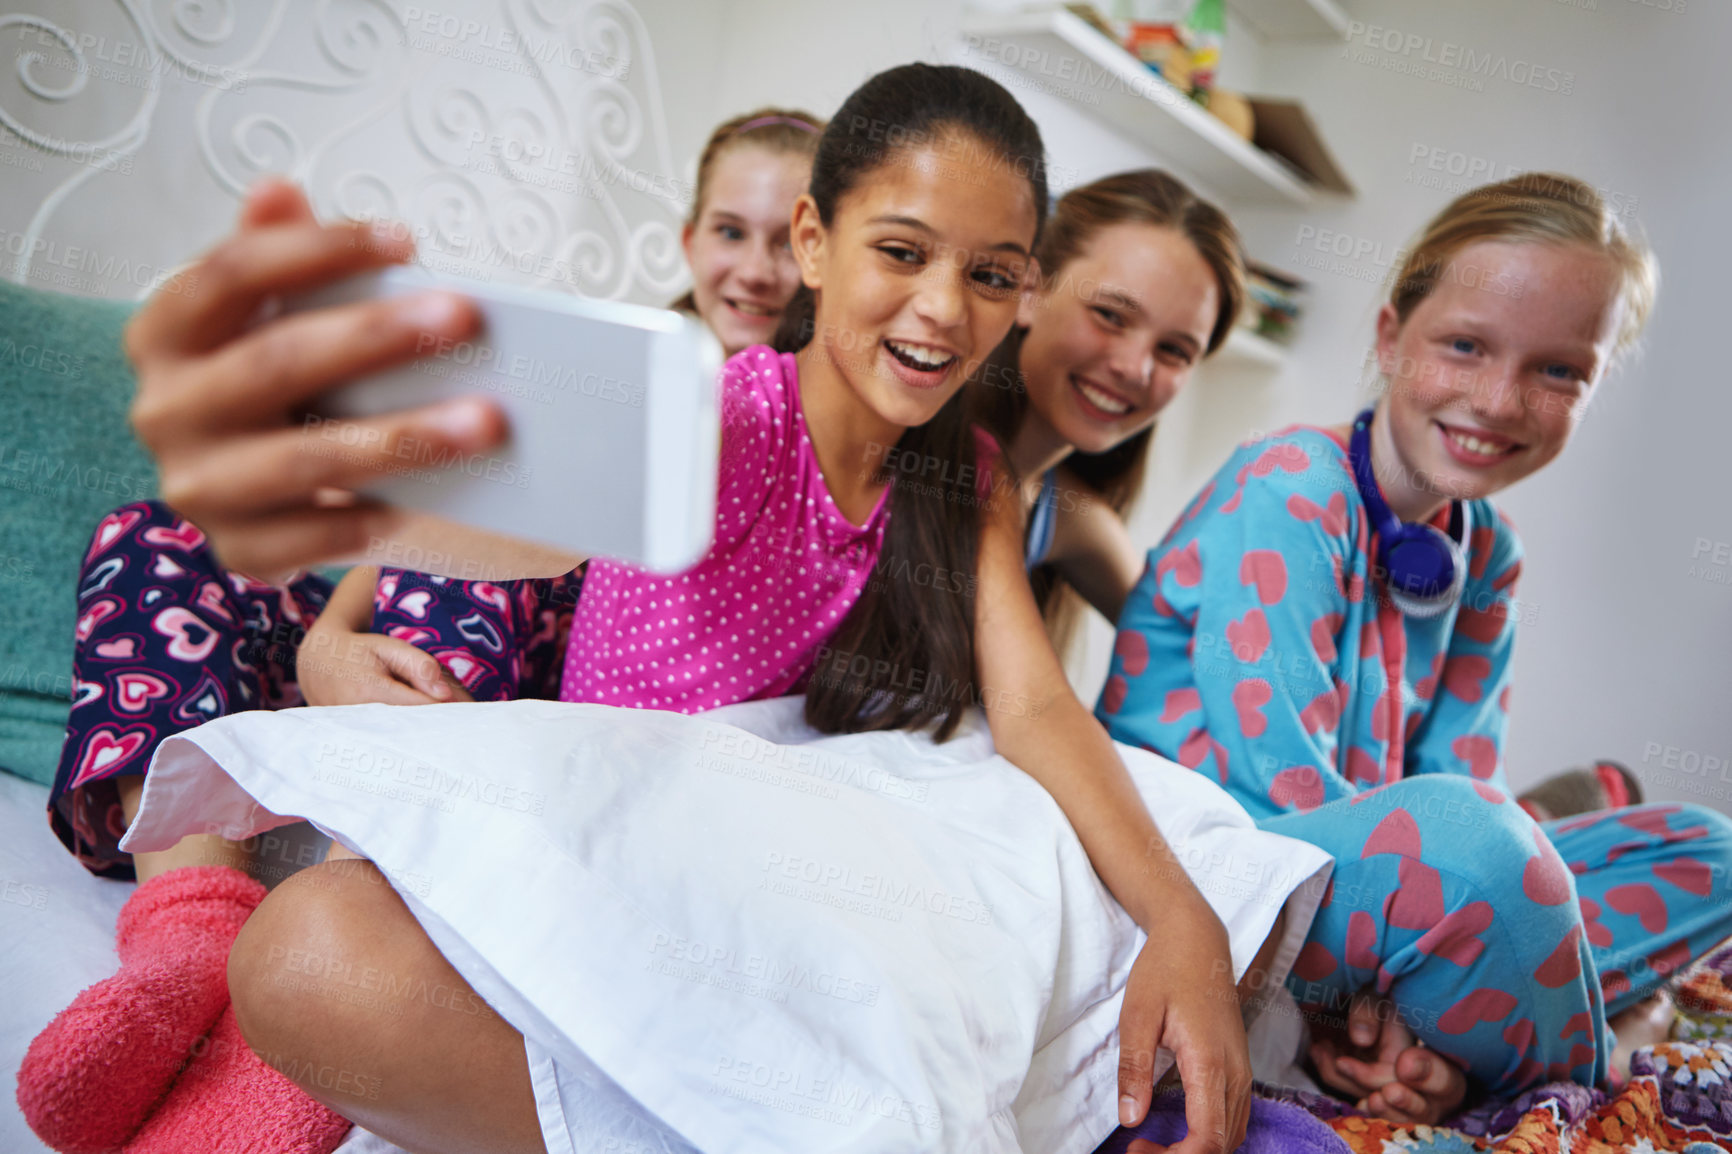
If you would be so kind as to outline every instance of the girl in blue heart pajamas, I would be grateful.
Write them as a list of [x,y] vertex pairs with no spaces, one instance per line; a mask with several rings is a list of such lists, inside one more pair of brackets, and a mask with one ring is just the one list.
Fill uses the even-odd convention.
[[[1346,429],[1294,427],[1241,446],[1154,549],[1120,619],[1114,658],[1096,713],[1116,739],[1149,748],[1221,781],[1266,829],[1316,843],[1336,857],[1335,874],[1288,985],[1299,1001],[1340,1010],[1363,993],[1384,997],[1413,1035],[1499,1095],[1558,1078],[1593,1084],[1607,1077],[1612,1035],[1606,1019],[1650,996],[1670,975],[1732,934],[1732,819],[1698,806],[1651,803],[1536,824],[1515,801],[1504,766],[1522,550],[1514,530],[1484,497],[1542,466],[1561,450],[1607,358],[1638,329],[1653,287],[1647,259],[1581,199],[1550,198],[1524,178],[1462,197],[1432,224],[1379,319],[1378,360],[1391,382],[1372,417],[1370,454],[1380,494],[1398,519],[1460,531],[1468,573],[1458,604],[1429,619],[1400,612],[1385,594],[1378,533],[1350,469]],[[1544,291],[1499,296],[1485,291],[1485,270]]]
[[1644,998],[1677,969],[1732,933],[1732,821],[1699,807],[1655,803],[1536,825],[1516,803],[1503,764],[1521,552],[1514,531],[1485,500],[1472,502],[1468,584],[1458,607],[1429,621],[1404,617],[1376,592],[1373,541],[1337,434],[1297,427],[1239,449],[1155,551],[1121,618],[1111,673],[1096,713],[1118,740],[1146,746],[1220,780],[1265,828],[1318,844],[1336,856],[1336,872],[1288,986],[1300,1001],[1340,1007],[1366,987],[1392,998],[1411,1031],[1500,1093],[1545,1080],[1599,1081],[1606,1073],[1606,1017]]

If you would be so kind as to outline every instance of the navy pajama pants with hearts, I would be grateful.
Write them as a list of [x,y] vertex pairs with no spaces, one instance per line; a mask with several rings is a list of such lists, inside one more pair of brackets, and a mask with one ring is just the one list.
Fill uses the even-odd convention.
[[[48,808],[52,829],[79,861],[98,876],[133,879],[132,857],[117,847],[126,829],[116,782],[124,776],[145,774],[157,747],[167,737],[233,712],[305,705],[296,677],[301,642],[334,591],[330,579],[309,573],[283,585],[266,584],[222,568],[199,529],[157,501],[125,505],[104,517],[95,530],[78,582],[71,712]],[[557,699],[565,643],[582,579],[581,571],[556,579],[467,583],[385,569],[374,628],[430,650],[480,701],[530,697]],[[434,603],[416,616],[405,609],[411,595],[389,596],[412,586],[429,590],[420,600]]]
[[296,680],[296,654],[305,632],[325,605],[333,586],[325,577],[309,573],[286,585],[267,584],[223,569],[198,529],[158,502],[140,502],[118,508],[100,521],[84,560],[78,587],[71,713],[48,808],[51,827],[71,852],[95,875],[132,879],[132,857],[116,846],[125,829],[116,784],[121,777],[144,774],[158,745],[168,737],[228,713],[252,709],[277,709],[304,704]]

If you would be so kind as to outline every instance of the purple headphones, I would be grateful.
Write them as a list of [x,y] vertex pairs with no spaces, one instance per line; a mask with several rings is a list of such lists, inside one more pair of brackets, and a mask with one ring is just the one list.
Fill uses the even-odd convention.
[[1436,617],[1458,603],[1465,583],[1467,566],[1465,552],[1458,542],[1467,540],[1470,529],[1468,507],[1461,501],[1451,501],[1450,534],[1429,525],[1401,523],[1393,514],[1382,495],[1372,468],[1369,438],[1374,409],[1368,408],[1355,417],[1350,440],[1349,454],[1356,485],[1379,541],[1377,560],[1392,602],[1405,615],[1417,618]]

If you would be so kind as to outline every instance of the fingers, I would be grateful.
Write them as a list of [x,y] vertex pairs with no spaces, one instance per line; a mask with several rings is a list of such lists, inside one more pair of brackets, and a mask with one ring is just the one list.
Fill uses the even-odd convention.
[[201,353],[234,336],[253,320],[267,297],[306,291],[359,272],[406,261],[415,248],[405,229],[385,221],[374,224],[350,221],[324,226],[300,218],[242,229],[225,238],[191,268],[184,270],[150,298],[127,328],[127,347],[135,362]]
[[316,219],[304,194],[293,182],[278,176],[268,176],[258,180],[249,188],[240,213],[237,227],[244,230],[282,223],[315,223]]
[[1136,1126],[1146,1115],[1153,1093],[1155,1050],[1153,1029],[1134,1024],[1131,1020],[1133,1012],[1127,1001],[1120,1023],[1121,1043],[1118,1077],[1121,1125]]
[[[1421,1108],[1437,1111],[1439,1117],[1455,1109],[1466,1096],[1467,1076],[1464,1070],[1446,1056],[1422,1046],[1414,1046],[1403,1052],[1394,1064],[1399,1085],[1416,1097],[1421,1096],[1426,1100]],[[1409,1110],[1414,1107],[1397,1107]]]
[[377,653],[386,666],[399,680],[435,701],[444,702],[452,699],[452,688],[443,667],[437,659],[408,642],[388,637],[378,637],[376,641]]
[[1331,1088],[1361,1099],[1375,1088],[1375,1084],[1368,1084],[1350,1076],[1341,1068],[1342,1058],[1331,1041],[1323,1040],[1313,1044],[1310,1053],[1311,1058],[1321,1080]]
[[1379,1010],[1383,1017],[1382,1028],[1378,1044],[1378,1061],[1393,1064],[1399,1055],[1414,1045],[1415,1037],[1407,1026],[1398,1006],[1393,1002],[1385,999],[1380,1001]]
[[1426,1113],[1424,1101],[1397,1082],[1392,1082],[1367,1097],[1359,1106],[1361,1110],[1402,1126],[1415,1126],[1429,1123]]
[[1218,1055],[1205,1059],[1194,1059],[1183,1053],[1177,1053],[1177,1058],[1185,1093],[1186,1137],[1171,1148],[1177,1154],[1228,1154],[1238,1145],[1243,1135],[1234,1136],[1236,1104],[1229,1101],[1229,1078]]
[[363,679],[359,678],[350,683],[348,694],[340,703],[346,704],[375,703],[409,706],[443,703],[431,698],[421,691],[393,678],[376,673]]
[[1439,1092],[1447,1087],[1447,1076],[1442,1069],[1442,1063],[1422,1048],[1414,1047],[1402,1052],[1395,1064],[1396,1075],[1403,1082],[1422,1092]]
[[427,704],[432,700],[414,687],[389,675],[390,670],[373,649],[374,637],[337,631],[322,631],[316,628],[308,634],[297,656],[297,677],[308,704],[320,706],[376,702],[397,705]]
[[1352,1082],[1363,1088],[1360,1093],[1379,1087],[1395,1079],[1393,1066],[1385,1063],[1371,1063],[1345,1055],[1339,1055],[1335,1062],[1337,1070]]
[[477,398],[461,398],[441,404],[352,422],[337,422],[224,437],[196,456],[160,465],[162,500],[196,522],[269,513],[308,502],[319,489],[362,489],[391,471],[433,470],[501,442],[507,429],[498,407]]
[[179,416],[181,424],[197,429],[233,429],[280,421],[335,385],[411,360],[426,352],[473,335],[480,328],[480,313],[468,299],[448,292],[428,292],[306,311],[275,319],[233,339],[188,370],[186,388],[197,395],[200,406]]
[[1379,1019],[1379,999],[1364,995],[1355,996],[1349,1008],[1348,1019],[1348,1037],[1356,1047],[1366,1048],[1372,1046],[1378,1039],[1382,1023]]
[[1403,1052],[1392,1069],[1399,1074],[1368,1095],[1359,1105],[1361,1109],[1400,1125],[1411,1126],[1435,1124],[1457,1109],[1465,1097],[1467,1085],[1465,1072],[1446,1057],[1421,1047],[1413,1047]]

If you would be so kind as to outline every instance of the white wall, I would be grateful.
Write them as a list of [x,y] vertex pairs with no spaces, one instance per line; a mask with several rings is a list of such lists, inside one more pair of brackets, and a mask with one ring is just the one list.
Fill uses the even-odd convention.
[[[1518,786],[1566,764],[1601,755],[1623,760],[1641,775],[1653,796],[1703,802],[1732,813],[1732,769],[1700,773],[1704,758],[1732,759],[1732,565],[1709,566],[1720,584],[1689,574],[1698,540],[1732,541],[1727,435],[1732,431],[1732,393],[1721,385],[1724,285],[1732,244],[1722,191],[1732,177],[1723,48],[1732,41],[1732,5],[1690,2],[1682,13],[1630,0],[1594,0],[1595,9],[1549,2],[1384,0],[1356,6],[1362,20],[1574,75],[1568,95],[1489,79],[1482,93],[1387,70],[1395,55],[1376,48],[1371,65],[1343,57],[1340,45],[1292,49],[1265,59],[1268,86],[1302,94],[1360,187],[1360,198],[1328,213],[1243,215],[1255,251],[1291,267],[1302,257],[1299,226],[1329,227],[1389,248],[1399,246],[1454,193],[1415,184],[1432,170],[1409,159],[1421,148],[1465,154],[1503,169],[1555,169],[1582,176],[1630,207],[1660,257],[1663,286],[1644,354],[1607,382],[1563,458],[1508,493],[1503,505],[1521,530],[1528,552],[1520,595],[1534,616],[1519,638],[1509,765]],[[1321,291],[1282,404],[1268,406],[1277,420],[1338,416],[1351,408],[1376,298],[1373,286],[1334,272],[1313,274]]]
[[[1259,43],[1235,24],[1222,79],[1234,88],[1302,97],[1361,194],[1356,200],[1304,210],[1250,209],[1228,203],[1257,257],[1311,276],[1313,303],[1290,365],[1280,373],[1204,374],[1164,418],[1136,532],[1150,542],[1238,437],[1295,420],[1340,420],[1360,398],[1362,356],[1387,260],[1450,195],[1413,156],[1426,148],[1503,168],[1553,167],[1579,174],[1633,205],[1661,257],[1665,283],[1645,356],[1608,383],[1564,458],[1506,498],[1530,550],[1522,592],[1534,619],[1522,632],[1510,764],[1518,785],[1593,755],[1618,757],[1640,771],[1654,796],[1701,800],[1732,813],[1732,771],[1701,773],[1704,758],[1732,762],[1732,564],[1707,565],[1712,580],[1690,574],[1695,549],[1732,551],[1727,429],[1732,427],[1732,393],[1717,381],[1721,269],[1732,263],[1720,192],[1732,176],[1721,79],[1732,9],[1708,0],[1569,0],[1344,0],[1352,15],[1442,52],[1444,41],[1571,80],[1567,95],[1487,77],[1480,92],[1397,70],[1426,65],[1422,55],[1370,45]],[[307,181],[324,211],[389,204],[424,228],[486,237],[536,257],[528,274],[486,257],[471,271],[534,281],[536,268],[575,269],[572,287],[650,301],[666,299],[681,277],[667,246],[684,205],[609,181],[567,192],[533,173],[477,174],[445,137],[470,130],[589,155],[609,140],[628,166],[680,182],[714,122],[761,103],[798,104],[826,115],[867,74],[910,59],[961,60],[962,0],[656,0],[556,3],[551,0],[332,0],[264,0],[192,6],[161,0],[28,0],[0,22],[0,120],[39,143],[0,131],[0,231],[6,276],[93,295],[138,296],[140,279],[187,259],[229,227],[238,190],[254,172],[287,168]],[[1071,180],[1160,161],[1090,122],[1086,110],[1025,86],[1015,89],[1042,125],[1059,172]],[[511,69],[513,53],[483,45],[507,25],[579,52],[632,59],[624,86],[583,68],[549,69],[539,84]],[[44,21],[106,40],[85,50],[94,73],[69,94],[68,56],[32,43]],[[1331,230],[1378,250],[1372,257],[1316,269],[1308,230]],[[1100,683],[1111,632],[1096,626],[1073,670],[1086,695]],[[99,59],[121,43],[151,43],[163,78],[155,91],[139,86],[151,68]],[[416,31],[409,10],[484,23],[491,32],[443,36]],[[102,171],[88,160],[112,152],[130,171]],[[465,65],[454,53],[482,53],[492,66]],[[95,154],[53,141],[101,142]],[[246,72],[244,93],[223,81]]]

